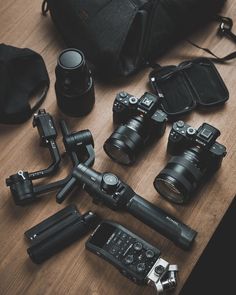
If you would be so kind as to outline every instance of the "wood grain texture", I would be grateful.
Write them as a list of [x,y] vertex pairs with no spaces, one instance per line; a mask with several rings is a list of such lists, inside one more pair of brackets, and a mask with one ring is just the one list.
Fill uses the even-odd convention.
[[[169,241],[128,214],[115,213],[106,208],[98,207],[91,202],[91,197],[80,191],[62,206],[74,201],[82,213],[92,209],[103,217],[117,221],[133,230],[161,249],[165,259],[179,265],[179,284],[175,294],[178,294],[229,205],[235,194],[236,165],[236,156],[235,152],[236,140],[235,132],[236,128],[236,88],[235,79],[236,65],[235,61],[225,65],[218,65],[217,67],[230,91],[230,99],[224,107],[207,113],[196,111],[184,119],[193,126],[198,126],[205,120],[221,130],[222,134],[219,141],[227,146],[228,154],[224,160],[222,168],[200,192],[192,202],[185,206],[175,206],[163,200],[156,192],[153,186],[153,181],[158,172],[163,168],[167,160],[166,146],[170,125],[162,139],[140,158],[137,164],[129,168],[122,167],[110,160],[103,151],[103,143],[113,130],[111,111],[114,98],[117,92],[124,90],[138,96],[148,90],[147,77],[149,70],[144,70],[134,77],[128,79],[121,84],[107,85],[96,82],[96,104],[92,112],[83,119],[66,118],[72,130],[91,129],[95,140],[96,158],[94,168],[100,171],[114,171],[130,184],[136,192],[151,202],[171,213],[199,232],[193,249],[189,252],[185,252],[176,247]],[[8,295],[23,294],[56,294],[103,295],[107,294],[118,295],[150,295],[156,293],[149,287],[139,287],[122,276],[111,266],[84,249],[86,238],[74,244],[39,267],[32,264],[26,253],[27,244],[22,233],[63,207],[55,203],[55,194],[48,195],[40,202],[24,208],[17,207],[13,204],[9,191],[5,185],[5,178],[21,169],[31,171],[47,166],[49,159],[48,153],[38,145],[37,131],[32,128],[31,119],[27,123],[16,126],[0,125],[0,161],[1,165],[0,176],[1,181],[0,194],[0,294]],[[45,60],[51,81],[51,86],[43,107],[57,119],[63,117],[58,110],[55,99],[54,85],[55,79],[54,71],[57,56],[64,46],[49,17],[43,17],[40,13],[41,1],[21,0],[0,1],[0,38],[1,42],[19,47],[28,47],[40,53]],[[206,30],[192,36],[192,40],[205,47],[209,47],[221,57],[234,50],[236,45],[225,39],[221,39],[215,35],[217,25],[211,24]],[[203,55],[202,51],[182,42],[158,62],[162,64],[175,64],[190,58]],[[223,14],[232,17],[236,22],[236,1],[229,0]],[[67,169],[62,168],[58,178],[67,175],[69,164]],[[57,140],[62,151],[61,137]]]

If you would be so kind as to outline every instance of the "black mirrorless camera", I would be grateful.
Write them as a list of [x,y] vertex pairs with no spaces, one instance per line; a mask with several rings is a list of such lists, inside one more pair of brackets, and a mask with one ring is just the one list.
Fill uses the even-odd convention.
[[166,126],[167,116],[164,112],[158,109],[158,97],[150,93],[146,92],[141,98],[137,98],[125,92],[120,92],[116,97],[113,106],[113,120],[115,124],[121,124],[110,137],[106,141],[104,145],[104,149],[108,156],[119,163],[128,165],[134,163],[138,155],[147,145],[152,143],[156,139],[160,138],[164,134]]
[[186,203],[201,184],[209,179],[220,167],[223,159],[226,155],[226,147],[215,141],[220,135],[220,131],[207,123],[202,124],[197,130],[182,121],[179,121],[174,123],[171,131],[169,137],[167,150],[169,154],[173,155],[167,165],[156,178],[154,182],[154,185],[156,189],[162,196],[175,203]]

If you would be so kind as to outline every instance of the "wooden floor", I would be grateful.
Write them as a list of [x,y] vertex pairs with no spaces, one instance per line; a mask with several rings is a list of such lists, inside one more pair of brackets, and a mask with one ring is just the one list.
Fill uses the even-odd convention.
[[[149,90],[147,82],[148,69],[119,85],[96,84],[96,104],[93,110],[85,119],[66,119],[73,130],[91,129],[95,140],[96,160],[94,168],[100,171],[112,171],[120,176],[131,185],[136,192],[154,204],[168,211],[199,232],[193,249],[189,252],[184,252],[167,240],[128,214],[115,213],[106,208],[99,207],[93,204],[90,197],[84,192],[78,192],[76,197],[62,205],[56,203],[54,193],[44,198],[41,202],[22,208],[13,204],[9,190],[5,185],[5,178],[21,169],[31,171],[47,166],[49,159],[47,151],[39,147],[37,130],[33,129],[31,120],[22,125],[14,126],[0,125],[0,161],[1,165],[0,174],[1,183],[0,192],[0,294],[56,294],[103,295],[107,294],[118,295],[146,295],[155,294],[154,289],[136,286],[107,263],[85,250],[84,245],[87,237],[71,246],[42,265],[37,267],[29,260],[26,251],[28,245],[24,237],[25,231],[73,201],[83,213],[89,210],[97,211],[102,217],[118,221],[160,248],[165,259],[179,265],[179,284],[175,294],[178,294],[229,205],[235,194],[236,165],[236,119],[236,62],[217,66],[230,92],[230,98],[224,108],[205,113],[196,111],[186,118],[192,126],[197,127],[204,121],[209,122],[221,130],[222,134],[219,141],[227,146],[228,153],[223,162],[222,168],[202,190],[191,203],[185,206],[175,206],[163,200],[153,188],[153,180],[166,163],[166,146],[170,125],[163,137],[150,151],[145,153],[137,164],[127,169],[111,161],[105,154],[102,147],[104,142],[113,130],[111,109],[116,93],[123,90],[138,96]],[[55,80],[54,71],[58,54],[63,48],[63,44],[55,30],[49,16],[45,18],[40,13],[41,1],[23,0],[0,0],[0,42],[20,47],[28,47],[40,53],[45,60],[51,81],[51,87],[43,107],[57,119],[61,117],[56,104],[54,85]],[[216,24],[211,24],[205,31],[193,36],[192,40],[206,47],[210,47],[213,51],[222,56],[236,49],[234,43],[216,36]],[[162,64],[175,64],[192,57],[203,55],[202,51],[183,42],[158,62]],[[232,17],[236,21],[236,1],[229,0],[222,14]],[[58,177],[66,175],[68,170],[62,168]],[[60,135],[58,139],[59,147],[63,149]]]

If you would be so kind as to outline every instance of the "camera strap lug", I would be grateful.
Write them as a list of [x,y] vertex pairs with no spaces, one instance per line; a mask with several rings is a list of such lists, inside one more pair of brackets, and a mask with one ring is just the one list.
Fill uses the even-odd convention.
[[227,17],[218,16],[218,20],[220,23],[219,27],[218,32],[219,35],[228,37],[229,38],[233,41],[236,42],[236,35],[232,32],[233,24],[233,20],[231,18]]
[[41,12],[42,10],[42,15],[45,16],[46,16],[48,11],[49,11],[49,7],[48,2],[49,1],[45,0],[42,2]]

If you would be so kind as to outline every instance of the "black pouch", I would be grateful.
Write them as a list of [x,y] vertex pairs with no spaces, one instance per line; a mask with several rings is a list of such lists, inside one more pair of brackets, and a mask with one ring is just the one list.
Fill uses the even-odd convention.
[[172,65],[163,67],[159,66],[150,73],[149,79],[153,89],[160,99],[160,106],[163,111],[166,112],[169,117],[174,119],[181,115],[188,113],[198,106],[203,107],[207,107],[219,105],[225,103],[229,98],[229,93],[225,84],[212,61],[206,58],[198,58],[196,59],[183,62],[177,66]]
[[[0,81],[1,79],[0,88],[0,123],[13,124],[26,122],[41,104],[46,96],[49,86],[49,78],[45,64],[41,56],[37,53],[27,48],[22,49],[0,43]],[[30,101],[33,97],[33,106],[31,106]]]
[[30,248],[26,249],[31,259],[34,263],[39,264],[43,262],[81,238],[90,231],[95,229],[100,221],[99,217],[94,213],[90,211],[82,215],[80,213],[77,209],[75,205],[69,205],[43,221],[25,232],[25,236],[30,242]]
[[224,4],[226,0],[85,0],[44,0],[43,5],[43,13],[50,11],[52,19],[68,47],[74,47],[83,51],[88,58],[96,67],[100,72],[109,76],[126,76],[145,66],[151,60],[162,54],[176,42],[198,27],[204,26],[207,22],[211,21]]

